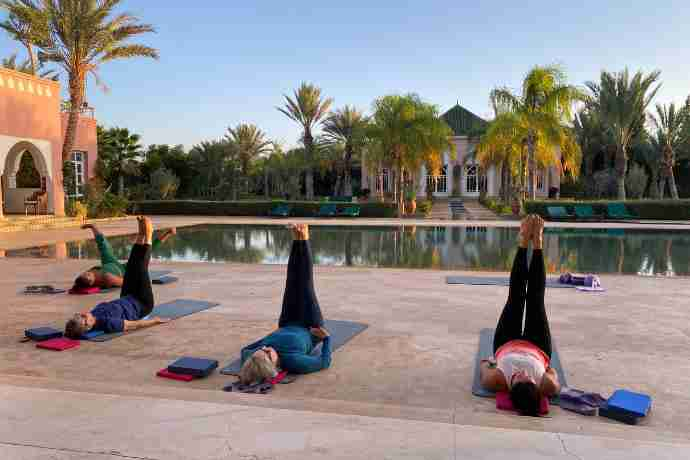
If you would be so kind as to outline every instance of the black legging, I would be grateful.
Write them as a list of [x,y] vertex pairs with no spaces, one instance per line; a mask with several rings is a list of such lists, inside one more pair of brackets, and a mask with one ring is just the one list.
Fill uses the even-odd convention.
[[312,257],[309,242],[305,240],[294,240],[288,264],[286,285],[283,299],[281,316],[279,322],[279,327],[291,325],[299,325],[307,328],[323,326],[323,316],[314,290]]
[[[526,248],[519,248],[515,258],[511,273],[508,299],[498,322],[494,337],[494,353],[504,344],[512,340],[519,339],[526,340],[536,345],[550,358],[552,351],[550,330],[544,304],[544,300],[546,276],[542,250],[534,250],[531,262],[528,269]],[[524,333],[522,329],[523,315],[526,315]]]
[[145,244],[136,244],[132,247],[126,268],[120,297],[131,296],[141,303],[143,308],[141,317],[147,316],[153,310],[154,304],[154,297],[149,274],[149,265],[151,254],[151,245]]

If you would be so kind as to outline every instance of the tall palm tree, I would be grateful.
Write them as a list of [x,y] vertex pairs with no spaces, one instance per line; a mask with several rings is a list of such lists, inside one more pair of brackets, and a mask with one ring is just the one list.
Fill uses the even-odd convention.
[[[674,175],[674,168],[676,164],[676,150],[685,143],[688,142],[686,125],[690,123],[690,116],[687,105],[677,108],[673,102],[668,105],[656,104],[657,117],[653,115],[650,117],[657,131],[656,138],[657,143],[661,150],[663,158],[663,177],[668,185],[670,194],[673,199],[679,199],[678,192]],[[664,184],[662,184],[661,191],[663,197]]]
[[0,23],[0,28],[4,29],[12,38],[20,43],[26,48],[29,59],[28,65],[25,73],[29,73],[33,75],[37,75],[40,66],[37,57],[34,46],[45,34],[46,30],[46,23],[43,19],[43,15],[37,14],[37,3],[33,0],[0,0],[0,9],[4,9],[8,12],[8,16],[6,20]]
[[189,153],[191,162],[205,183],[209,191],[213,192],[217,191],[222,184],[224,174],[227,164],[228,159],[232,156],[232,148],[227,141],[214,141],[210,142],[206,141],[194,146]]
[[295,90],[292,98],[284,94],[285,106],[276,108],[282,113],[292,120],[300,124],[303,129],[302,139],[304,144],[306,173],[305,182],[306,198],[310,200],[314,198],[314,189],[313,185],[314,173],[313,163],[314,159],[314,138],[311,130],[326,117],[333,101],[331,98],[322,98],[321,89],[312,84],[302,82],[299,88]]
[[628,155],[628,149],[637,131],[644,122],[647,108],[658,91],[660,85],[654,86],[660,75],[660,71],[655,71],[645,76],[640,70],[631,79],[628,69],[617,73],[601,72],[599,83],[593,82],[586,83],[592,94],[590,103],[593,109],[597,110],[603,122],[611,132],[616,149],[615,162],[618,199],[626,200],[625,179],[627,173]]
[[129,132],[127,128],[112,128],[108,130],[101,130],[101,139],[99,139],[99,158],[103,165],[112,184],[117,180],[118,188],[118,194],[124,196],[124,182],[125,176],[138,176],[140,171],[139,167],[140,161],[143,155],[143,149],[140,143],[140,136]]
[[225,137],[229,142],[233,142],[236,146],[242,173],[245,177],[249,174],[250,163],[262,155],[271,152],[272,142],[266,139],[266,134],[255,125],[242,123],[233,128],[230,127]]
[[344,148],[343,163],[343,179],[340,183],[342,184],[341,189],[336,187],[335,195],[340,196],[352,196],[352,162],[355,155],[360,153],[365,141],[368,119],[364,116],[362,112],[353,107],[347,105],[343,108],[337,110],[328,117],[323,124],[325,142],[342,144]]
[[545,152],[550,150],[555,155],[555,147],[566,147],[572,150],[575,155],[579,156],[572,132],[565,124],[572,121],[572,111],[574,103],[585,98],[584,94],[577,87],[567,84],[565,72],[558,66],[536,66],[529,71],[522,84],[522,91],[519,95],[506,88],[499,88],[492,91],[491,97],[500,112],[513,112],[527,135],[522,141],[526,145],[529,180],[529,194],[532,199],[536,198],[537,179],[536,170],[536,155],[539,144]]
[[116,13],[114,9],[121,4],[123,0],[41,0],[33,6],[34,16],[36,23],[44,21],[47,25],[47,32],[37,44],[40,60],[54,63],[63,68],[67,76],[70,99],[68,123],[62,150],[62,161],[68,161],[74,145],[79,114],[85,99],[86,78],[90,73],[98,80],[97,70],[99,65],[116,60],[138,57],[158,58],[158,50],[144,45],[128,43],[131,38],[154,31],[152,25],[139,23],[137,18],[127,13]]

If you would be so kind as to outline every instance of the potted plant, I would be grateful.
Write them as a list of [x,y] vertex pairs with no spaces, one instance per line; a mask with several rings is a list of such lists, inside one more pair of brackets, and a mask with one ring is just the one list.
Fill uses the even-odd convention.
[[406,198],[406,202],[405,206],[408,211],[408,214],[413,215],[415,214],[417,208],[416,197],[416,191],[412,190],[407,192]]

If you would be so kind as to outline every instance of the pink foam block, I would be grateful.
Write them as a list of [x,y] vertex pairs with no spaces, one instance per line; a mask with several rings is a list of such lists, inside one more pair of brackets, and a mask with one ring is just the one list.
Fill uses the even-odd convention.
[[89,287],[87,288],[73,288],[69,290],[69,294],[80,295],[86,295],[100,293],[101,289],[98,287]]
[[195,377],[191,375],[174,373],[170,371],[166,368],[160,370],[155,374],[158,376],[164,378],[188,382],[193,380]]
[[39,348],[52,350],[57,351],[61,351],[66,350],[72,348],[79,347],[80,341],[76,340],[72,340],[64,337],[57,338],[51,339],[37,343],[36,347]]
[[[500,392],[496,394],[496,408],[500,410],[511,411],[515,411],[510,396],[508,392]],[[549,403],[548,398],[542,396],[539,414],[542,415],[547,415],[549,412]]]

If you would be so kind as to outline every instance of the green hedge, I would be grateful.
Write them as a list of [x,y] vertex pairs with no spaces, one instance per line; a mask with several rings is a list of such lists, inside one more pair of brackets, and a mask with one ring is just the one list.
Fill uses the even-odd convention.
[[631,200],[627,201],[613,200],[584,201],[564,200],[547,200],[525,201],[525,212],[538,214],[544,217],[548,217],[546,206],[564,206],[570,213],[574,213],[574,205],[579,204],[591,204],[596,214],[605,215],[606,210],[608,203],[624,203],[630,213],[640,219],[663,220],[690,220],[690,199],[684,199],[680,200]]
[[[160,201],[140,201],[132,203],[131,212],[150,215],[196,215],[219,216],[268,216],[270,210],[274,207],[281,204],[289,204],[292,208],[291,217],[312,217],[316,215],[323,202],[284,201],[280,200],[272,201],[211,201],[189,200],[164,200]],[[366,202],[368,203],[356,203],[360,208],[360,217],[375,218],[388,218],[397,216],[397,209],[394,203]],[[335,204],[345,206],[352,206],[356,204],[343,202]]]

